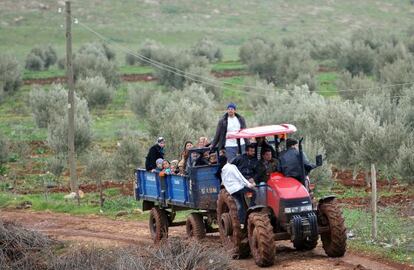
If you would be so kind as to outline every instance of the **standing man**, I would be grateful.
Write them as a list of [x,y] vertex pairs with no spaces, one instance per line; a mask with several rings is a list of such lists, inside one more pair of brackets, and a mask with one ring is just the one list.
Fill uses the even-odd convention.
[[[224,115],[219,121],[217,126],[215,135],[210,147],[218,147],[219,150],[225,148],[226,154],[227,159],[231,162],[233,158],[237,155],[238,150],[237,139],[226,139],[227,132],[236,131],[246,128],[246,123],[244,118],[236,112],[236,104],[230,102],[227,106],[227,111]],[[244,150],[245,139],[240,139],[241,147]]]
[[154,171],[157,167],[156,163],[157,159],[164,159],[164,154],[165,140],[162,136],[157,139],[157,143],[150,148],[146,158],[145,166],[147,171]]

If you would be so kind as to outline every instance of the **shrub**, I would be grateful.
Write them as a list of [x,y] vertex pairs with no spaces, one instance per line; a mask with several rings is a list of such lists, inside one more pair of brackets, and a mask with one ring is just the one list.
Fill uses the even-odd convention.
[[77,81],[76,87],[80,96],[81,97],[86,99],[89,107],[93,108],[99,106],[105,107],[107,105],[111,102],[115,92],[115,89],[111,86],[107,85],[104,78],[99,76],[94,77],[88,77],[84,79],[81,79]]
[[203,87],[197,84],[193,84],[185,87],[180,93],[174,92],[166,94],[164,93],[157,93],[151,101],[150,109],[148,115],[148,122],[152,124],[149,127],[149,131],[152,137],[163,136],[166,140],[166,153],[168,158],[177,158],[182,149],[182,145],[184,141],[202,136],[206,136],[207,132],[212,129],[215,124],[215,115],[210,113],[210,109],[216,107],[211,94],[207,93]]
[[146,61],[149,59],[157,61],[162,61],[163,57],[166,52],[168,55],[168,51],[163,47],[163,45],[153,40],[147,39],[141,44],[140,49],[139,48],[138,53],[146,58],[146,60],[138,59],[136,60],[142,65],[148,65],[150,64]]
[[118,144],[117,150],[114,154],[112,162],[113,172],[115,178],[119,180],[130,180],[134,178],[134,171],[137,167],[141,165],[142,161],[142,157],[143,155],[141,145],[136,138],[128,137],[124,137]]
[[369,91],[362,97],[355,101],[362,105],[365,109],[371,111],[379,120],[381,125],[386,122],[392,122],[396,121],[397,113],[397,103],[392,99],[388,88],[384,88],[382,89],[374,89]]
[[[191,66],[187,69],[186,74],[189,78],[186,79],[188,85],[189,84],[195,83],[199,84],[203,86],[207,93],[212,93],[215,99],[220,101],[223,95],[221,82],[211,75],[210,71],[208,68],[199,66]],[[190,79],[190,78],[194,78],[195,79]]]
[[9,153],[9,144],[7,139],[1,132],[0,135],[0,166],[8,161]]
[[377,54],[375,58],[375,74],[378,78],[380,75],[380,71],[385,65],[393,63],[399,59],[404,59],[408,57],[409,57],[409,53],[407,52],[407,48],[401,43],[399,43],[395,45],[389,42],[384,44],[377,49]]
[[29,105],[31,109],[33,117],[38,127],[43,128],[47,127],[54,116],[64,116],[67,106],[67,92],[62,85],[53,85],[49,91],[42,89],[37,87],[31,90],[29,94]]
[[0,90],[4,95],[11,94],[18,90],[22,83],[22,76],[20,67],[18,61],[13,57],[4,54],[0,54],[0,86],[2,86]]
[[38,46],[32,49],[30,53],[28,55],[26,59],[26,66],[25,64],[26,69],[39,71],[37,70],[46,70],[51,66],[55,64],[57,60],[57,55],[56,51],[52,46],[48,45],[46,46]]
[[44,63],[41,57],[32,53],[30,53],[27,57],[26,59],[25,66],[26,69],[36,71],[40,71],[44,69]]
[[276,90],[275,86],[271,83],[269,84],[256,76],[257,77],[252,77],[246,78],[245,83],[244,81],[245,86],[243,90],[249,93],[250,94],[245,95],[245,101],[244,99],[245,104],[249,106],[250,108],[255,109],[263,105],[267,105],[268,104],[268,100],[267,96],[272,94]]
[[261,38],[255,38],[249,40],[241,46],[240,50],[239,51],[239,56],[241,61],[246,64],[252,63],[257,56],[264,56],[274,47],[274,43],[273,43]]
[[309,52],[295,47],[289,48],[282,46],[277,46],[273,43],[262,39],[255,39],[249,41],[241,47],[239,54],[242,61],[247,64],[249,70],[257,74],[268,82],[271,82],[280,87],[285,87],[288,85],[298,85],[307,84],[310,90],[314,91],[316,86],[315,77],[317,69],[317,64],[310,58]]
[[352,100],[356,98],[360,98],[364,96],[369,90],[373,90],[374,93],[378,85],[375,81],[369,78],[363,74],[358,74],[354,76],[348,71],[343,71],[336,82],[339,93],[342,98]]
[[[88,108],[87,103],[84,99],[78,99],[78,97],[76,101],[75,124],[75,151],[79,154],[86,150],[90,144],[92,140],[91,121]],[[58,115],[54,116],[50,122],[48,126],[48,134],[47,141],[49,146],[53,149],[55,153],[68,153],[68,117],[66,109],[64,116]]]
[[410,183],[414,183],[414,157],[413,153],[414,149],[414,139],[412,135],[400,146],[398,150],[397,157],[393,165],[394,165],[394,169],[399,176],[401,178],[406,181]]
[[151,87],[139,85],[139,88],[134,88],[136,87],[130,85],[128,88],[128,104],[131,110],[139,117],[145,118],[147,115],[149,108],[151,99],[152,99],[154,95],[154,91]]
[[78,52],[79,54],[88,55],[93,55],[97,57],[103,57],[110,61],[115,60],[115,56],[116,56],[115,52],[108,47],[105,43],[100,43],[95,42],[91,43],[88,43],[84,44],[79,48]]
[[203,38],[197,42],[192,48],[192,53],[196,56],[206,57],[209,61],[211,63],[217,62],[222,60],[223,56],[221,49],[216,46],[212,41],[206,38]]
[[161,67],[155,67],[155,76],[157,77],[160,84],[179,89],[182,89],[188,81],[196,80],[200,80],[200,78],[196,76],[189,75],[186,77],[187,72],[194,67],[198,67],[202,68],[207,66],[208,62],[205,58],[196,57],[189,54],[185,52],[180,52],[164,51],[161,57],[160,61],[165,65],[169,66],[169,68]]
[[361,29],[353,32],[352,36],[351,37],[351,42],[352,44],[361,43],[366,46],[367,46],[371,49],[374,50],[378,48],[383,44],[383,40],[386,38],[382,36],[378,34],[377,35],[377,31],[375,31],[371,28],[368,29]]
[[66,68],[66,57],[62,57],[64,58],[60,58],[57,62],[58,68],[62,70]]
[[372,73],[374,66],[375,52],[368,46],[361,42],[356,42],[345,48],[344,48],[338,60],[338,65],[339,67],[348,71],[354,76],[361,73],[368,75]]
[[107,172],[110,167],[110,161],[108,156],[100,147],[96,146],[94,148],[89,151],[88,152],[86,156],[86,166],[85,175],[92,180],[102,180],[107,174]]
[[108,174],[108,170],[110,166],[110,160],[107,154],[102,151],[99,147],[94,147],[94,149],[90,151],[87,156],[86,165],[85,175],[90,179],[96,181],[98,188],[99,186],[100,200],[100,206],[103,207],[104,203],[103,191],[102,186],[102,181],[106,176]]
[[335,41],[324,41],[322,42],[318,40],[309,40],[310,46],[311,44],[310,51],[310,55],[312,59],[322,61],[320,60],[336,59],[340,54],[340,53],[344,46],[343,42],[338,40],[339,41],[333,40]]
[[323,165],[311,171],[309,176],[312,183],[314,180],[317,185],[317,190],[322,190],[326,189],[330,190],[332,186],[333,181],[332,180],[332,169],[330,164],[326,157],[326,151],[321,141],[319,140],[315,140],[310,137],[306,137],[303,144],[303,148],[304,152],[311,163],[315,163],[314,159],[317,155],[321,154],[323,157]]
[[138,60],[138,56],[137,58],[135,55],[128,53],[126,53],[125,57],[125,61],[127,65],[133,65],[137,64]]
[[405,84],[412,82],[412,76],[414,73],[414,57],[410,57],[405,59],[399,59],[392,63],[385,65],[379,72],[380,79],[381,83],[389,85],[393,85],[393,87],[388,88],[390,92],[392,97],[398,98],[401,94],[403,89],[408,87]]
[[65,155],[61,154],[57,154],[50,158],[47,163],[48,171],[49,171],[57,178],[55,179],[58,183],[60,178],[60,177],[65,169],[67,164],[67,160]]
[[120,78],[118,73],[118,69],[114,61],[111,61],[101,55],[96,55],[92,53],[85,54],[85,52],[76,54],[73,61],[74,74],[76,80],[83,79],[89,77],[102,76],[105,80],[107,84],[114,87],[118,86],[120,82]]
[[404,124],[408,127],[413,131],[414,129],[414,87],[412,86],[409,88],[404,89],[402,93],[402,97],[398,100],[399,102],[395,104],[397,117],[403,120]]

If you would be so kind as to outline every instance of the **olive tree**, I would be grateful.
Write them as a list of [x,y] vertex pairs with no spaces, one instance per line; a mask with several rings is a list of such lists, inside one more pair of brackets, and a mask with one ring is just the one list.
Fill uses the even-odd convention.
[[104,203],[104,199],[102,183],[104,179],[108,174],[110,166],[110,160],[108,155],[97,146],[90,150],[87,154],[85,175],[90,179],[96,181],[99,191],[100,203],[100,207],[103,207]]
[[22,83],[22,73],[21,68],[17,59],[11,56],[3,54],[0,54],[0,103],[4,96],[12,94],[17,91],[20,87]]

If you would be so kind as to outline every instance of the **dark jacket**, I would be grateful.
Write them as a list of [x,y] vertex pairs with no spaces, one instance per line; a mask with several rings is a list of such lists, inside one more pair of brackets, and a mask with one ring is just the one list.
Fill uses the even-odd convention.
[[160,158],[164,158],[164,150],[165,149],[161,148],[157,143],[150,148],[146,158],[145,166],[147,171],[151,171],[151,170],[156,168],[156,160]]
[[278,165],[278,160],[273,158],[269,161],[261,160],[258,162],[257,173],[258,176],[256,180],[256,184],[260,183],[261,182],[267,182],[271,173],[277,171]]
[[[256,156],[258,153],[258,147],[260,146],[261,148],[261,153],[263,153],[265,149],[270,149],[272,154],[272,158],[276,158],[276,152],[274,148],[266,141],[264,141],[259,145],[260,144],[256,143],[254,144]],[[260,158],[261,160],[261,157]]]
[[253,178],[255,181],[258,176],[257,171],[257,169],[258,161],[256,157],[250,157],[246,154],[242,154],[235,157],[231,163],[237,166],[237,167],[242,174],[246,179]]
[[[217,126],[215,135],[213,141],[211,142],[211,146],[212,148],[216,147],[219,149],[223,149],[225,146],[227,129],[228,119],[228,113],[225,113],[221,119],[219,121]],[[246,127],[246,123],[244,118],[240,115],[236,113],[235,112],[235,116],[239,119],[241,129],[247,128]],[[246,142],[247,144],[247,140],[245,140]]]
[[[279,160],[278,169],[278,171],[282,172],[285,176],[295,178],[303,182],[301,170],[303,170],[302,169],[300,161],[300,156],[299,151],[295,148],[292,147],[287,150],[281,153]],[[316,165],[310,163],[307,159],[305,154],[303,154],[303,159],[305,170],[305,175],[307,175],[312,169],[316,168]]]

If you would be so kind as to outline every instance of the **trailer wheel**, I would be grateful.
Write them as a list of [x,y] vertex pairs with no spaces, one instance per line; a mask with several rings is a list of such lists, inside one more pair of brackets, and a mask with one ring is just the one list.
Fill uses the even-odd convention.
[[235,202],[231,195],[224,189],[222,189],[219,194],[217,204],[217,219],[219,227],[220,237],[224,247],[231,252],[233,259],[239,259],[248,257],[250,253],[249,245],[245,235],[242,231],[240,225],[240,221],[238,220],[237,207]]
[[166,211],[157,207],[153,207],[150,212],[149,223],[149,227],[152,239],[153,239],[155,243],[159,242],[161,239],[169,237],[168,236],[168,220],[167,216]]
[[312,250],[316,247],[318,242],[318,238],[314,239],[306,239],[298,242],[294,242],[294,246],[297,250],[301,251],[305,251]]
[[272,235],[273,235],[273,228],[270,221],[268,214],[264,213],[251,213],[248,219],[248,234],[250,249],[257,265],[261,267],[271,266],[274,262],[275,252],[275,247]]
[[344,219],[342,215],[342,210],[338,206],[335,199],[334,200],[320,204],[318,208],[319,208],[319,214],[318,218],[319,220],[320,226],[329,226],[329,231],[321,233],[321,238],[325,252],[329,257],[340,257],[344,255],[346,251],[346,229],[344,223]]
[[203,216],[199,213],[191,213],[188,217],[186,221],[186,232],[188,237],[190,238],[201,239],[205,237],[206,233],[205,224],[204,226]]

